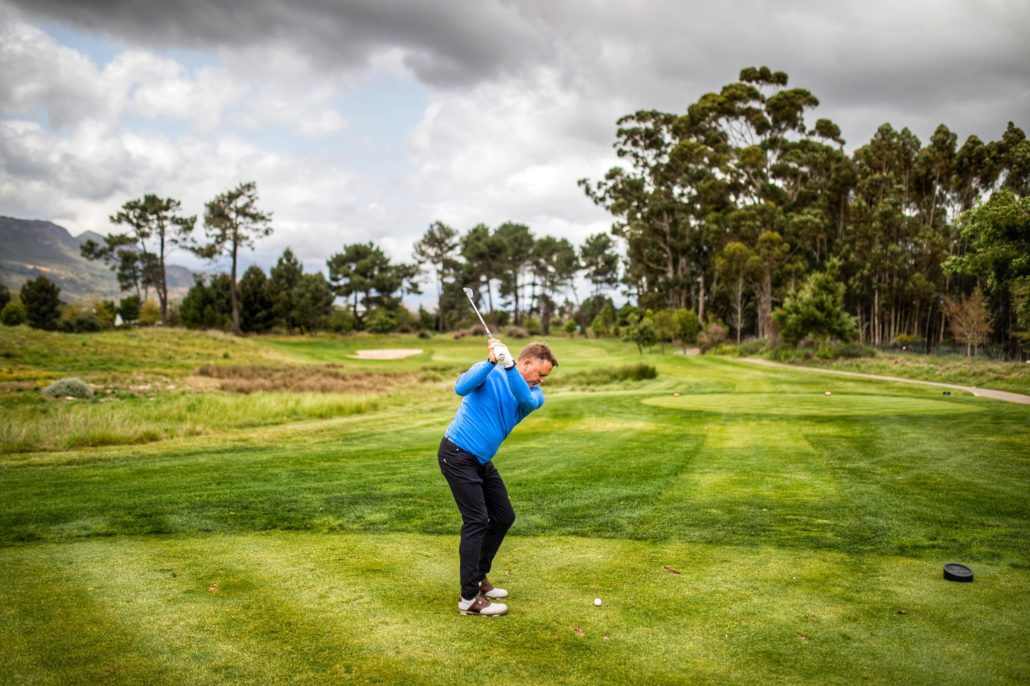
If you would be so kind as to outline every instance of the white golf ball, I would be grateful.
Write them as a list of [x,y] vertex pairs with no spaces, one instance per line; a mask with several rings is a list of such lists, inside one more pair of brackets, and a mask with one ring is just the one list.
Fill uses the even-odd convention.
[[600,606],[602,605],[602,600],[599,598],[595,598],[594,603],[594,605],[599,607]]

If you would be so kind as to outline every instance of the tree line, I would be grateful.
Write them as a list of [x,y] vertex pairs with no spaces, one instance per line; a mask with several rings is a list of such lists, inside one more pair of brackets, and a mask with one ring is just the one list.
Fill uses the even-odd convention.
[[808,115],[820,102],[805,88],[789,88],[786,73],[753,67],[741,70],[738,80],[691,103],[683,114],[642,110],[619,119],[614,147],[622,162],[599,180],[580,180],[584,193],[614,216],[613,232],[626,244],[625,286],[644,308],[688,307],[704,319],[722,319],[741,335],[775,340],[781,332],[773,313],[791,301],[796,305],[806,283],[809,296],[839,281],[845,309],[855,326],[843,325],[838,334],[878,345],[901,339],[921,342],[927,351],[945,340],[949,325],[965,318],[978,320],[961,330],[1001,346],[1012,355],[1029,342],[1030,326],[1030,145],[1023,131],[1010,122],[999,140],[985,142],[971,135],[963,143],[942,123],[925,145],[910,131],[883,124],[869,142],[847,155],[839,126],[824,117],[809,125]]
[[[453,330],[472,321],[462,288],[472,288],[484,315],[496,326],[518,326],[549,335],[556,320],[568,332],[627,336],[642,345],[671,340],[759,339],[770,345],[835,340],[881,345],[901,342],[931,350],[951,337],[971,351],[989,341],[1011,356],[1030,345],[1030,142],[1011,121],[999,140],[985,142],[972,135],[963,142],[943,123],[924,145],[911,131],[884,124],[849,156],[839,127],[825,117],[807,123],[820,101],[805,88],[789,88],[786,73],[753,67],[742,70],[737,81],[693,101],[682,114],[640,110],[617,121],[615,149],[622,162],[599,180],[578,182],[587,196],[614,216],[611,232],[591,235],[578,247],[565,238],[538,236],[524,223],[478,224],[462,231],[435,220],[414,245],[410,263],[394,263],[374,242],[347,244],[327,258],[325,272],[306,273],[288,248],[268,273],[253,265],[237,280],[239,255],[272,232],[271,213],[259,209],[255,183],[243,183],[205,203],[202,238],[195,238],[197,217],[183,215],[178,200],[151,195],[127,202],[110,220],[128,230],[82,246],[84,257],[107,262],[130,297],[103,307],[131,320],[155,293],[160,322],[245,331]],[[208,260],[229,259],[230,272],[199,279],[177,308],[168,301],[164,254],[175,245]],[[419,294],[422,276],[432,282],[436,310],[411,313],[402,305],[404,295]],[[620,288],[630,301],[618,309],[610,296]],[[575,285],[580,278],[590,285],[582,300]]]
[[[619,256],[612,238],[604,234],[591,236],[579,249],[569,241],[548,236],[536,237],[527,225],[507,222],[493,229],[481,223],[462,233],[436,220],[414,245],[412,262],[394,262],[373,242],[347,244],[326,259],[326,271],[307,274],[288,247],[267,274],[255,265],[248,268],[238,283],[241,330],[257,333],[273,330],[307,332],[323,330],[342,332],[366,330],[376,332],[432,330],[449,331],[471,324],[474,319],[462,289],[473,288],[483,314],[494,326],[519,326],[535,333],[551,334],[552,323],[559,320],[573,331],[585,330],[611,297],[604,293],[618,285]],[[221,327],[229,310],[230,275],[216,275],[207,280],[199,279],[181,303],[177,314],[185,326]],[[436,292],[435,312],[422,307],[412,313],[403,304],[404,295],[421,294],[420,279],[429,277]],[[584,271],[593,292],[587,302],[580,302],[574,281]]]
[[[507,221],[494,229],[480,223],[463,234],[441,222],[433,222],[414,246],[412,263],[394,263],[374,242],[347,244],[327,259],[325,272],[305,274],[293,251],[287,249],[268,273],[253,265],[237,279],[239,255],[271,232],[271,213],[259,210],[256,184],[250,181],[219,195],[205,205],[202,240],[194,237],[198,217],[182,215],[180,201],[151,194],[126,202],[109,220],[128,230],[106,236],[102,245],[88,240],[81,249],[87,259],[104,261],[115,272],[121,289],[132,294],[126,304],[147,303],[151,292],[157,297],[161,322],[208,328],[228,327],[235,333],[281,330],[307,332],[329,329],[336,331],[418,329],[448,330],[462,325],[469,315],[461,288],[468,286],[480,294],[482,308],[496,324],[523,325],[529,317],[539,321],[540,332],[548,334],[555,314],[577,320],[584,331],[599,311],[598,298],[619,284],[620,258],[614,241],[606,234],[593,235],[578,249],[566,239],[535,235],[527,225]],[[200,278],[173,312],[168,296],[165,254],[174,245],[211,261],[229,257],[230,272]],[[420,276],[430,274],[437,290],[437,312],[410,313],[402,304],[403,296],[420,293]],[[582,272],[592,285],[591,302],[583,313],[574,282]],[[338,298],[344,307],[333,307]]]

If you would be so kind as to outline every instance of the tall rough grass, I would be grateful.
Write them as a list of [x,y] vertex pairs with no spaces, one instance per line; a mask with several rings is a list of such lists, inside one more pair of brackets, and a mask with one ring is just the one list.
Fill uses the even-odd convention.
[[614,367],[599,367],[557,376],[553,379],[548,381],[548,386],[571,387],[583,387],[602,386],[649,380],[657,378],[658,373],[656,367],[646,364],[641,363]]
[[361,414],[378,410],[382,401],[376,397],[317,393],[266,393],[258,392],[244,395],[213,393],[195,394],[181,393],[142,398],[113,399],[98,403],[66,402],[58,404],[24,405],[0,409],[0,453],[15,453],[143,443],[172,438],[204,434],[223,430]]

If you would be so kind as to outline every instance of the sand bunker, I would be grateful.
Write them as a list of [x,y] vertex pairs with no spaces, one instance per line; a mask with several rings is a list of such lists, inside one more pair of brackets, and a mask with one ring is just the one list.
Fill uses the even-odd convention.
[[422,353],[422,349],[373,349],[371,350],[360,350],[356,351],[355,355],[358,359],[381,360],[391,360],[402,359]]

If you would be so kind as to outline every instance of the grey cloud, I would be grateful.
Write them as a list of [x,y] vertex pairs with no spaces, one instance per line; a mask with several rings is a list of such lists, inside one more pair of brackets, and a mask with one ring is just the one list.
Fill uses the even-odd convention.
[[547,46],[539,34],[531,30],[514,6],[504,3],[485,3],[474,0],[440,3],[393,0],[352,0],[344,3],[330,0],[305,0],[287,3],[276,0],[134,2],[130,0],[10,0],[28,15],[43,16],[122,41],[175,48],[250,48],[267,44],[286,44],[324,68],[361,68],[375,52],[400,47],[406,54],[406,64],[426,83],[441,86],[468,84],[515,68]]
[[789,72],[794,85],[809,87],[823,102],[819,115],[848,119],[847,111],[878,108],[884,120],[937,110],[945,120],[956,104],[986,98],[1012,109],[1000,118],[1024,116],[1030,108],[1026,64],[1030,63],[1030,2],[999,0],[971,3],[959,0],[918,3],[878,0],[847,4],[797,0],[769,3],[743,0],[697,3],[666,0],[619,4],[533,0],[461,0],[437,3],[402,0],[252,0],[137,2],[130,0],[12,0],[28,14],[42,15],[125,41],[176,47],[258,49],[264,45],[288,46],[322,69],[360,68],[379,52],[400,49],[404,63],[423,83],[442,88],[466,88],[489,80],[524,80],[529,88],[539,69],[553,70],[573,88],[595,100],[626,102],[626,111],[653,107],[680,110],[704,92],[734,80],[741,67],[762,63]]

